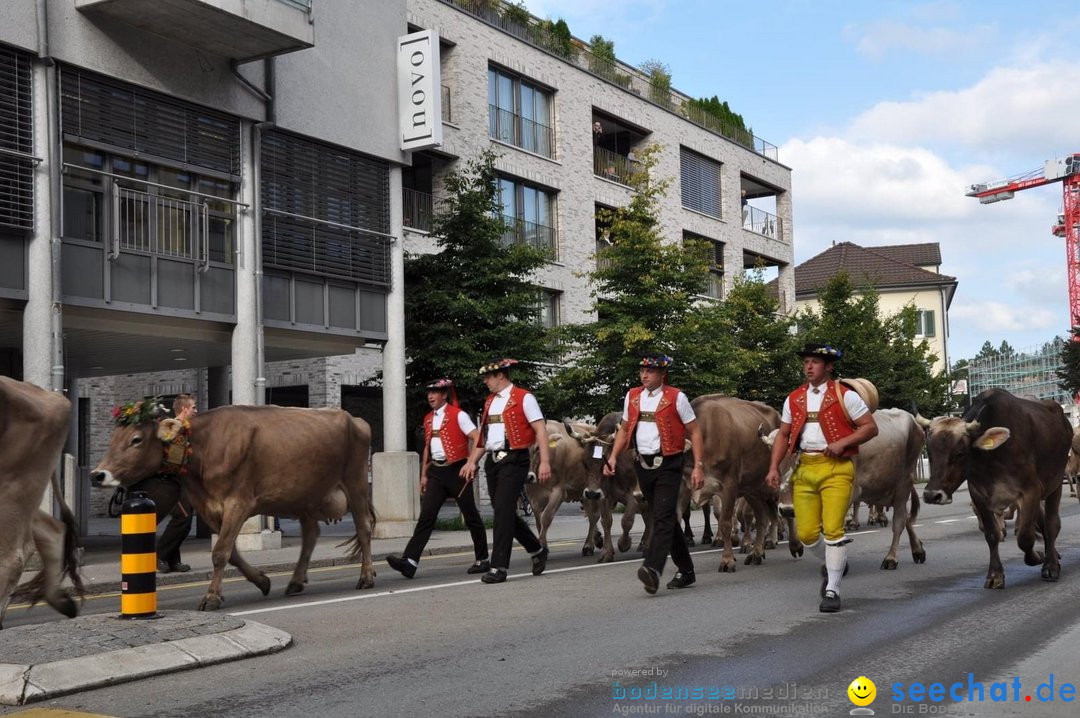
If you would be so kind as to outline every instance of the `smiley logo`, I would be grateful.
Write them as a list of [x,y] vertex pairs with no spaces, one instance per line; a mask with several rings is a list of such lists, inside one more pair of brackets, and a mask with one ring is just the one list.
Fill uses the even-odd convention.
[[870,705],[874,700],[876,696],[876,686],[871,680],[864,676],[859,676],[848,686],[847,693],[851,702],[857,706],[864,707]]

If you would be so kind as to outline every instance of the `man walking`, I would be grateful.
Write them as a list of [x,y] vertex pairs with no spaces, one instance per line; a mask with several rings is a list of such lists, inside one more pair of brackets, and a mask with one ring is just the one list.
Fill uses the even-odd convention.
[[401,556],[391,555],[386,560],[391,567],[410,579],[414,576],[421,554],[428,541],[443,503],[449,498],[455,499],[471,535],[474,547],[475,563],[466,570],[470,574],[483,573],[489,569],[487,538],[483,522],[477,509],[472,489],[472,477],[465,478],[464,466],[471,449],[477,445],[480,433],[467,414],[459,408],[453,383],[449,378],[442,378],[427,385],[427,401],[431,410],[424,419],[424,448],[421,461],[420,488],[422,499],[420,515],[414,533]]

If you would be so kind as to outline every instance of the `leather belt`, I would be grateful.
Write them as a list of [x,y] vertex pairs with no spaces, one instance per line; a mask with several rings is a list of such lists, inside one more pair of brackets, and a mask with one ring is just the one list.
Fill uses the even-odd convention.
[[430,462],[433,465],[437,467],[444,467],[450,465],[451,462],[446,460],[438,461],[440,460],[431,459]]

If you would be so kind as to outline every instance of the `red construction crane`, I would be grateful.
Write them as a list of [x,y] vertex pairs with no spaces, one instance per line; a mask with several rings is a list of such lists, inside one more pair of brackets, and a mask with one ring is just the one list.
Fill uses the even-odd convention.
[[1052,233],[1065,238],[1067,254],[1068,286],[1071,327],[1080,327],[1080,152],[1059,159],[1047,160],[1042,171],[1036,170],[1017,176],[992,182],[972,185],[966,196],[978,198],[981,203],[986,204],[1013,198],[1015,192],[1058,182],[1063,182],[1063,212],[1058,218],[1058,224],[1051,228]]

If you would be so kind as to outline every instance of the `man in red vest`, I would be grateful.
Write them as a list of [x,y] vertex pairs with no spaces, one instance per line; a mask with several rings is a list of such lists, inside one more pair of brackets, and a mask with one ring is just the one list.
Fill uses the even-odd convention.
[[604,467],[605,476],[614,476],[618,454],[631,443],[637,452],[638,461],[635,467],[641,489],[653,513],[654,523],[652,538],[643,564],[636,573],[649,594],[656,593],[669,551],[678,570],[673,579],[666,584],[668,589],[680,589],[695,583],[694,565],[683,533],[678,527],[676,507],[683,474],[683,462],[686,436],[690,437],[694,464],[691,477],[692,488],[700,488],[704,481],[702,438],[696,416],[685,394],[678,389],[665,384],[668,370],[673,362],[669,356],[650,354],[641,359],[639,373],[642,386],[631,389],[624,399],[623,421],[616,435],[610,455]]
[[480,434],[467,413],[459,408],[452,381],[444,377],[427,385],[427,401],[432,410],[424,419],[425,443],[421,461],[420,490],[422,498],[421,511],[414,533],[401,556],[391,555],[386,558],[388,564],[408,578],[414,577],[422,551],[428,541],[443,503],[449,498],[455,498],[474,543],[475,563],[466,570],[470,574],[483,573],[489,569],[487,537],[483,521],[477,509],[471,485],[472,476],[465,476],[465,467],[471,446],[476,447]]
[[519,362],[513,359],[498,359],[481,366],[479,372],[491,394],[487,398],[481,419],[481,438],[463,469],[463,476],[470,481],[475,475],[477,463],[486,452],[485,474],[494,512],[493,542],[490,569],[481,579],[484,583],[500,583],[506,581],[513,539],[517,540],[532,556],[532,574],[539,575],[544,571],[549,552],[517,513],[517,502],[530,469],[530,449],[535,444],[539,452],[538,480],[543,484],[551,477],[548,436],[543,415],[533,394],[513,384],[510,379],[510,367]]
[[807,547],[816,546],[823,532],[825,541],[820,612],[838,612],[841,606],[839,589],[842,577],[847,573],[847,539],[844,532],[844,518],[850,503],[854,474],[853,458],[860,445],[877,435],[878,428],[871,412],[857,392],[832,379],[835,362],[843,356],[840,350],[825,344],[808,343],[797,354],[802,357],[804,374],[808,382],[789,394],[784,404],[779,432],[772,449],[770,469],[765,479],[772,488],[779,488],[779,466],[785,455],[797,456],[795,471],[792,478],[793,501],[799,537]]

